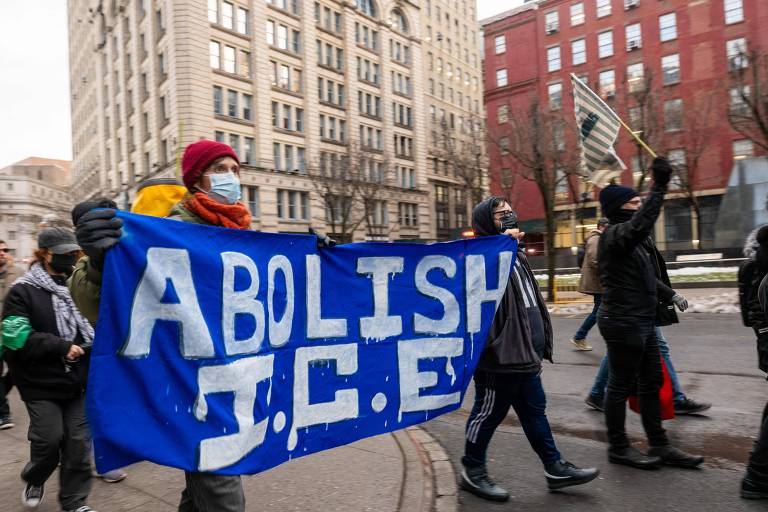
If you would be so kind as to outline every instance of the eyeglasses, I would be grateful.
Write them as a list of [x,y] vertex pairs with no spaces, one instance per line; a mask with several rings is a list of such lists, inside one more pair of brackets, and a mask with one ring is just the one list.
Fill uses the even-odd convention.
[[6,253],[10,253],[11,251],[11,249],[9,248],[4,248],[0,249],[1,252]]

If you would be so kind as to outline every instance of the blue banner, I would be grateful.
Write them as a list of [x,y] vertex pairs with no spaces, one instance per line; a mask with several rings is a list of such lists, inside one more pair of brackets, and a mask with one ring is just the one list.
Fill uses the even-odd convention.
[[208,471],[223,474],[253,474],[288,460],[425,421],[459,407],[483,347],[496,308],[504,292],[516,251],[516,241],[504,236],[432,244],[402,243],[353,243],[318,251],[314,236],[261,233],[209,227],[121,212],[124,235],[106,259],[95,343],[92,351],[87,402],[99,473],[143,460],[192,471]]

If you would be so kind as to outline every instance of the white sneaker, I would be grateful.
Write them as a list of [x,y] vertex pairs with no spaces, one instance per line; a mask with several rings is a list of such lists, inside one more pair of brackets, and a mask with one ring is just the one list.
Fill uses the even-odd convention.
[[43,498],[44,494],[44,485],[37,486],[27,483],[22,493],[21,501],[24,506],[28,508],[35,508],[39,506]]
[[576,339],[572,339],[571,342],[576,348],[576,350],[581,351],[590,351],[594,349],[583,339],[579,340]]

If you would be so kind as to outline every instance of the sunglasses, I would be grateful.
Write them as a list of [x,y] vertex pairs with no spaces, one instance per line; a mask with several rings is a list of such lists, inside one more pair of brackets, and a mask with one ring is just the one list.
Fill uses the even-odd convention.
[[6,253],[10,253],[11,251],[11,249],[7,248],[2,248],[1,250],[0,248],[0,252]]

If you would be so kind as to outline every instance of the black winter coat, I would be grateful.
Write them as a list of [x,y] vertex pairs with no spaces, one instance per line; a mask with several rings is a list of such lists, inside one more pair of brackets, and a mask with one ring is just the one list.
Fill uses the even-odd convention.
[[[15,382],[24,401],[45,400],[66,400],[80,396],[84,391],[87,379],[89,359],[88,352],[76,362],[65,362],[64,358],[73,344],[59,337],[51,293],[27,284],[17,284],[10,289],[4,304],[2,317],[20,316],[28,318],[32,329],[23,347],[17,350],[6,350],[5,355]],[[74,342],[79,345],[84,341],[79,333]]]
[[657,280],[657,291],[658,299],[655,323],[656,326],[666,326],[679,323],[679,320],[672,299],[676,293],[672,288],[664,258],[650,237],[645,242],[645,246],[649,253],[655,269]]
[[[513,267],[506,285],[506,289],[495,315],[485,346],[477,367],[478,370],[495,373],[519,373],[540,372],[542,358],[538,355],[534,347],[528,315],[523,298],[512,278]],[[517,256],[530,280],[535,293],[537,305],[541,314],[545,337],[543,353],[543,358],[552,362],[553,342],[553,333],[550,316],[543,298],[523,251],[519,250]],[[472,225],[475,233],[481,236],[488,236],[496,234],[492,210],[491,201],[487,200],[478,204],[473,211]]]
[[648,321],[655,324],[659,305],[659,280],[657,276],[657,258],[648,251],[643,242],[650,236],[663,204],[665,189],[655,184],[641,207],[629,221],[609,225],[600,238],[598,249],[598,271],[604,291],[599,312],[600,317],[621,317],[625,319],[633,318],[642,322]]

